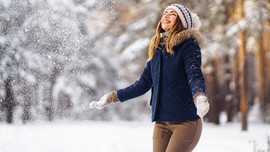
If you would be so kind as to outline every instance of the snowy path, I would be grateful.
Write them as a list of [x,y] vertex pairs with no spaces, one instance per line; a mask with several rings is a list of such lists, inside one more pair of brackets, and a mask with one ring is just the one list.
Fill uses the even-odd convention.
[[[0,123],[0,152],[151,152],[152,148],[152,131],[153,123],[147,122],[68,122],[62,121],[52,123],[42,122],[24,125],[19,124],[11,125]],[[253,152],[253,146],[252,141],[254,140],[258,143],[256,147],[266,150],[266,140],[267,136],[270,136],[270,126],[261,124],[249,124],[249,132],[241,132],[240,124],[224,124],[220,126],[216,126],[212,124],[205,124],[201,140],[199,144],[194,152]]]

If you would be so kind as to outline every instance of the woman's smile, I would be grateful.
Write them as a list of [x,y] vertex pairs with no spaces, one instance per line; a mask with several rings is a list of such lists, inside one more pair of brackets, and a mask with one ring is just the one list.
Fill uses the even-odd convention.
[[177,12],[172,9],[169,9],[165,11],[161,20],[161,25],[163,30],[168,31],[170,27],[172,27],[173,24],[175,24],[177,16]]

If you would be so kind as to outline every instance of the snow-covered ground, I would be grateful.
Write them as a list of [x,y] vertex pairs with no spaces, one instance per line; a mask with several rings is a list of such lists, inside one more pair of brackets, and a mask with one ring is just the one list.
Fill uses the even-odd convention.
[[[47,122],[36,122],[24,125],[20,124],[8,125],[0,122],[0,151],[3,152],[152,152],[152,133],[153,123],[146,121],[138,122],[140,121],[128,122],[121,121],[103,122],[92,121],[84,122],[56,121],[51,123]],[[237,123],[227,124],[223,124],[218,126],[209,123],[205,123],[203,133],[200,141],[194,152],[255,152],[254,147],[256,147],[256,152],[267,152],[267,137],[270,137],[270,125],[258,123],[249,124],[248,131],[243,133],[241,130],[241,124]]]

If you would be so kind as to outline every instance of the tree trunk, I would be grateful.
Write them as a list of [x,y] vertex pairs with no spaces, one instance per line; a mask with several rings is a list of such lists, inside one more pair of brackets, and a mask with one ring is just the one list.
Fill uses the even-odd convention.
[[14,100],[12,88],[12,78],[8,78],[5,82],[5,86],[6,94],[4,102],[5,107],[6,111],[6,122],[9,124],[13,123],[13,116],[15,105],[16,107]]
[[265,72],[266,68],[265,67],[265,55],[266,55],[263,48],[263,41],[261,36],[257,41],[258,43],[257,57],[258,65],[258,74],[259,90],[259,99],[260,107],[264,114],[265,108],[265,91],[266,85],[265,76],[266,78]]
[[[247,118],[248,111],[247,92],[247,84],[246,73],[247,75],[246,66],[246,53],[245,44],[246,42],[245,37],[245,33],[244,31],[240,31],[239,35],[240,39],[240,44],[238,57],[239,61],[239,78],[240,96],[240,106],[242,117],[242,130],[245,131],[247,130]],[[241,20],[244,16],[244,10],[243,8],[244,2],[243,0],[239,0],[238,3],[238,9],[237,13],[239,13],[239,20]]]
[[61,69],[60,70],[61,65],[60,67],[59,63],[56,62],[56,63],[52,72],[52,74],[50,80],[51,84],[49,90],[49,99],[48,104],[45,108],[47,116],[47,118],[50,122],[51,121],[53,120],[55,116],[54,117],[55,108],[54,110],[53,92],[56,82],[57,78],[60,73]]
[[219,86],[217,72],[217,66],[215,62],[216,62],[215,60],[211,60],[209,64],[210,64],[210,67],[213,67],[213,71],[207,73],[206,78],[206,85],[208,92],[208,96],[210,101],[210,105],[211,105],[209,113],[206,115],[209,120],[209,122],[213,122],[215,124],[220,124],[219,115],[220,111],[219,94],[218,90]]
[[25,94],[24,95],[24,100],[22,104],[23,111],[22,116],[22,120],[25,125],[28,121],[32,120],[31,119],[31,96],[33,95],[32,91],[31,86],[29,86],[25,84],[24,87]]
[[223,88],[224,92],[224,95],[225,103],[227,118],[227,122],[232,122],[234,114],[234,108],[233,103],[232,92],[230,88],[230,85],[232,81],[232,74],[231,67],[228,65],[232,64],[230,63],[230,59],[229,55],[226,55],[224,58],[224,63],[225,67],[224,72],[225,76],[224,89]]
[[[269,95],[270,89],[270,55],[269,57],[270,51],[270,44],[269,46],[270,32],[269,28],[270,26],[270,20],[269,18],[265,21],[264,22],[264,27],[262,33],[262,45],[261,43],[262,48],[261,48],[264,53],[264,66],[263,64],[264,72],[264,97],[263,95],[264,106],[261,106],[264,118],[263,116],[264,123],[265,122],[270,122],[270,93]],[[268,11],[270,8],[270,0],[268,0],[267,5]]]
[[238,113],[240,110],[240,88],[238,84],[239,80],[239,63],[238,56],[236,56],[234,57],[233,68],[233,82],[231,82],[235,85],[233,85],[234,87],[232,89],[233,95],[232,93],[233,97],[232,97],[233,99],[233,103],[232,107],[233,106],[235,111],[233,112]]

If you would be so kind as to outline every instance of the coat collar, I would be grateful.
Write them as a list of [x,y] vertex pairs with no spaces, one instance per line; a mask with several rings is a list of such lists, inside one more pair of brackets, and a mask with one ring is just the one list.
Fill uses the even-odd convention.
[[182,31],[176,34],[174,39],[172,39],[174,40],[170,42],[171,45],[175,47],[175,46],[180,44],[184,41],[190,38],[194,38],[198,43],[200,47],[204,47],[203,46],[204,41],[202,36],[198,30],[194,29],[189,29]]

